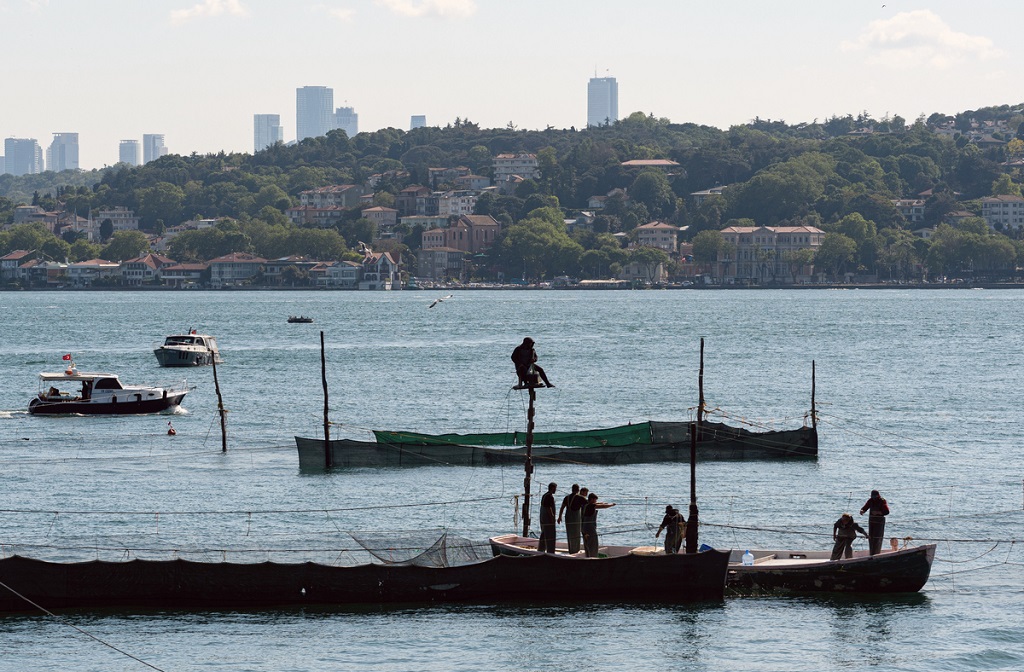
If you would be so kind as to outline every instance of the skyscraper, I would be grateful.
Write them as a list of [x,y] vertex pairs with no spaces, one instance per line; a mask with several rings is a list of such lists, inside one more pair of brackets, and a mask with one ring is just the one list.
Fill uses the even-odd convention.
[[344,130],[349,138],[351,138],[358,134],[358,115],[352,107],[340,107],[335,111],[334,128]]
[[280,115],[276,114],[254,114],[254,152],[258,152],[278,142],[283,142],[283,128],[280,124]]
[[600,126],[615,123],[618,119],[618,87],[614,77],[594,78],[590,79],[588,87],[588,103],[587,126]]
[[169,149],[164,145],[164,134],[144,134],[142,142],[143,146],[143,163],[147,163],[166,155]]
[[120,140],[119,151],[119,162],[135,167],[139,165],[139,141],[132,139]]
[[53,133],[53,141],[46,151],[46,169],[51,171],[58,172],[66,170],[79,170],[79,133],[65,133]]
[[316,137],[326,135],[328,131],[335,128],[335,118],[333,104],[333,89],[320,86],[307,86],[296,89],[296,141],[300,141],[308,137]]
[[412,115],[410,123],[410,130],[418,128],[426,127],[426,115]]
[[37,174],[43,172],[43,154],[36,139],[6,138],[4,142],[5,150],[5,168],[6,172],[16,176],[28,174]]

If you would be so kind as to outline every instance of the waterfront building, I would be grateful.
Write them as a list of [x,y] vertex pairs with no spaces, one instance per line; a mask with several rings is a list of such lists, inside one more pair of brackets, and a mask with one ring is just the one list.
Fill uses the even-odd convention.
[[721,230],[723,240],[728,244],[720,251],[714,264],[713,277],[725,284],[747,283],[754,284],[777,281],[788,283],[798,283],[810,281],[813,274],[813,266],[801,263],[795,253],[807,249],[817,252],[826,234],[819,228],[809,226],[781,227],[756,226],[752,227],[731,226]]
[[217,289],[227,286],[238,286],[247,284],[260,273],[261,268],[268,260],[246,253],[232,253],[209,261],[211,287]]
[[46,151],[46,169],[51,171],[58,172],[66,170],[79,170],[79,133],[59,132],[53,134],[53,139]]
[[280,123],[280,114],[254,114],[254,152],[259,152],[278,142],[283,142],[283,128]]
[[140,150],[139,141],[134,139],[126,139],[120,141],[119,148],[119,162],[134,167],[139,165]]
[[141,256],[121,262],[120,270],[125,286],[138,286],[158,283],[160,279],[160,272],[162,268],[175,265],[175,261],[165,256],[152,253],[148,253]]
[[5,154],[5,172],[16,176],[41,173],[44,169],[43,153],[36,139],[14,138],[6,138],[4,142]]
[[333,104],[333,89],[321,86],[305,86],[296,89],[296,141],[300,141],[306,138],[323,136],[335,127],[335,116]]
[[401,289],[399,266],[389,252],[377,253],[367,250],[362,263],[360,279],[357,289],[364,290],[384,290]]
[[596,77],[589,80],[588,88],[588,100],[587,127],[613,124],[618,121],[618,90],[616,78],[610,77],[600,78]]
[[344,130],[349,138],[355,137],[358,133],[358,115],[352,107],[340,107],[335,111],[333,128]]
[[483,252],[492,246],[500,230],[500,225],[495,219],[488,215],[463,215],[458,218],[453,225],[423,232],[421,246],[423,250],[438,248],[450,248],[473,254]]
[[142,139],[143,149],[143,163],[147,163],[160,158],[168,154],[168,149],[164,143],[165,138],[163,134],[144,134]]

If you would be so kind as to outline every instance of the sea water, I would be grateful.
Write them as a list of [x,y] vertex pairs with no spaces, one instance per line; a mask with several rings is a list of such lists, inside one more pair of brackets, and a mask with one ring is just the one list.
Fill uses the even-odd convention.
[[[547,605],[133,613],[81,612],[0,617],[0,671],[13,670],[284,670],[675,669],[698,670],[1024,670],[1024,470],[1021,466],[1024,292],[1014,290],[694,291],[462,291],[430,309],[431,292],[0,292],[0,552],[61,560],[188,557],[208,560],[358,563],[366,558],[352,536],[446,530],[477,540],[518,529],[522,468],[437,467],[300,473],[293,436],[323,436],[320,331],[325,340],[332,435],[369,440],[371,429],[471,432],[522,429],[527,408],[508,355],[525,335],[534,338],[540,362],[557,388],[537,391],[537,429],[587,429],[647,420],[691,420],[697,403],[701,337],[705,339],[704,392],[715,419],[751,427],[789,428],[810,421],[812,361],[815,365],[821,456],[812,461],[706,462],[697,467],[702,543],[719,548],[830,548],[832,524],[844,511],[856,515],[872,489],[879,489],[891,507],[885,536],[939,545],[930,581],[919,595],[884,598],[745,598],[700,605]],[[548,481],[558,482],[560,498],[575,481],[618,506],[600,512],[602,542],[651,545],[666,503],[687,510],[690,468],[684,464],[593,466],[540,464],[533,479],[535,505]],[[192,388],[178,414],[131,417],[34,417],[25,412],[41,371],[61,371],[68,353],[81,371],[117,372],[125,383],[185,383]],[[167,335],[192,328],[217,336],[225,362],[216,368],[227,419],[227,452],[223,452],[212,368],[160,369],[151,350]],[[287,324],[292,313],[314,316],[314,324]]]

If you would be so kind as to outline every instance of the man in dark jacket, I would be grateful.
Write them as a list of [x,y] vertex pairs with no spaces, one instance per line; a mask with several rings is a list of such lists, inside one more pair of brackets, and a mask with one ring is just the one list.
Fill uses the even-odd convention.
[[539,550],[549,553],[555,553],[556,523],[556,508],[554,494],[557,489],[557,484],[553,482],[549,484],[547,493],[541,497],[540,514],[540,524],[541,532],[538,544]]
[[856,537],[857,532],[866,537],[869,535],[858,525],[850,514],[845,513],[834,523],[833,534],[833,538],[835,542],[831,557],[832,561],[838,560],[843,556],[850,559],[852,556],[852,543]]
[[533,339],[526,337],[521,344],[514,349],[511,358],[514,363],[518,380],[518,387],[525,388],[536,386],[536,378],[530,375],[531,365],[533,370],[548,388],[554,387],[549,381],[543,369],[536,364],[537,358]]
[[869,530],[868,535],[869,541],[870,555],[876,555],[880,553],[885,527],[885,518],[889,513],[889,508],[885,499],[880,496],[879,491],[872,489],[870,497],[860,511],[861,516],[867,511],[869,512]]

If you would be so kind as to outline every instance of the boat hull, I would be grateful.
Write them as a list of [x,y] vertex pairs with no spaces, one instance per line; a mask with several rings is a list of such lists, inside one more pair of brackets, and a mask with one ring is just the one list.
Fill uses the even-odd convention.
[[30,414],[41,415],[67,415],[71,414],[88,415],[129,415],[158,413],[179,406],[186,393],[180,392],[161,397],[131,401],[127,400],[115,402],[97,401],[93,400],[83,401],[52,401],[36,398],[30,401],[28,410]]
[[0,560],[0,581],[13,590],[0,591],[0,612],[36,611],[27,599],[47,609],[224,609],[400,603],[421,604],[468,602],[499,604],[548,601],[592,603],[619,602],[689,602],[723,600],[728,559],[726,552],[709,552],[694,556],[628,557],[584,561],[552,557],[498,557],[467,565],[440,568],[405,565],[368,565],[336,567],[311,563],[281,564],[200,563],[182,560],[109,562],[57,563],[12,556]]
[[[211,351],[190,351],[162,348],[156,348],[154,353],[158,361],[159,366],[169,368],[175,368],[201,366],[207,366],[212,364],[215,354]],[[218,357],[218,364],[221,360]]]
[[[323,439],[295,437],[301,470],[323,469],[327,463],[325,450],[329,452],[331,466],[339,468],[415,467],[437,465],[484,466],[522,464],[525,457],[525,446],[503,448],[436,441],[429,443],[419,440],[362,441],[347,439],[330,440],[326,446]],[[583,445],[572,447],[534,444],[531,451],[534,462],[569,462],[578,464],[611,465],[663,462],[688,463],[690,458],[689,423],[650,422],[652,433],[650,442],[619,445]],[[704,423],[697,447],[697,460],[815,459],[817,455],[818,439],[816,430],[810,427],[768,432],[751,432],[719,423]]]
[[[783,560],[779,562],[759,562],[752,566],[744,566],[734,561],[730,566],[727,583],[729,593],[738,595],[828,593],[872,594],[911,593],[920,591],[928,580],[936,546],[929,544],[871,556],[866,555],[835,561],[812,561],[802,563],[798,560]],[[786,551],[777,551],[770,554],[784,559]],[[739,560],[738,551],[734,560]]]

